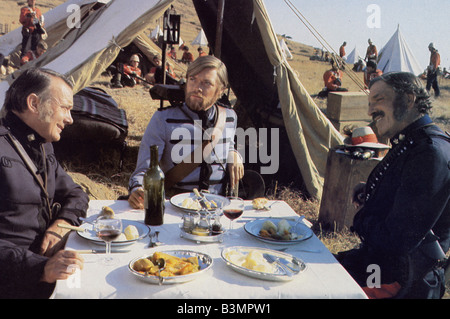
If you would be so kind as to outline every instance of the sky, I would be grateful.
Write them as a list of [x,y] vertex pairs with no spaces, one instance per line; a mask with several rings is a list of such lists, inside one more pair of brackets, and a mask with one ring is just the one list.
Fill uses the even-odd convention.
[[[369,37],[380,51],[397,29],[398,25],[402,34],[423,70],[429,63],[430,53],[428,49],[429,42],[433,42],[441,57],[441,66],[450,69],[450,0],[310,0],[289,0],[293,5],[310,23],[337,53],[340,46],[345,40],[347,44],[346,49],[347,56],[356,47],[360,54],[365,56]],[[292,37],[292,40],[315,47],[322,48],[321,44],[287,5],[285,0],[263,0],[276,33]]]

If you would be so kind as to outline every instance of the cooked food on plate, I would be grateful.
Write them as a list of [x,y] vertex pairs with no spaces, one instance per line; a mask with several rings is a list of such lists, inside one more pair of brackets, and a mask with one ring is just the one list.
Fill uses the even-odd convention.
[[[162,252],[154,252],[153,255],[146,258],[139,259],[133,264],[132,268],[136,271],[146,275],[151,275],[165,277],[170,277],[189,274],[197,272],[200,270],[199,262],[198,257],[181,258]],[[161,271],[157,261],[160,259],[164,259],[165,265]]]
[[252,204],[253,208],[259,210],[264,209],[268,202],[268,199],[263,197],[259,197],[261,198],[256,198],[252,200]]
[[291,226],[287,220],[281,219],[276,226],[272,221],[268,220],[263,224],[259,233],[261,237],[269,238],[277,240],[294,240],[298,238],[298,234],[291,231]]
[[263,256],[262,252],[256,250],[252,250],[248,252],[248,254],[235,250],[231,250],[225,254],[225,258],[230,262],[236,265],[252,270],[268,273],[274,273],[275,269],[273,265],[268,262]]
[[99,215],[99,217],[110,218],[114,218],[115,214],[112,208],[108,207],[109,206],[104,206],[101,211]]
[[139,233],[135,225],[129,225],[125,228],[124,233],[126,240],[131,240],[139,238]]

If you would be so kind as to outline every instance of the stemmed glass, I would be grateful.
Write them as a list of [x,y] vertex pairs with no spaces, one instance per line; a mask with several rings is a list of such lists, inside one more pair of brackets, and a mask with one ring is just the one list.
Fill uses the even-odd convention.
[[108,218],[100,218],[96,220],[94,225],[94,229],[98,237],[105,242],[106,246],[106,252],[105,257],[102,262],[106,265],[114,265],[115,263],[114,259],[111,255],[111,242],[118,238],[122,232],[122,222],[120,219]]
[[230,220],[230,224],[229,231],[226,233],[230,236],[235,237],[239,237],[239,235],[238,234],[233,232],[233,221],[238,218],[243,214],[244,208],[244,200],[238,197],[228,197],[229,203],[230,204],[224,205],[222,208],[223,210],[223,214]]

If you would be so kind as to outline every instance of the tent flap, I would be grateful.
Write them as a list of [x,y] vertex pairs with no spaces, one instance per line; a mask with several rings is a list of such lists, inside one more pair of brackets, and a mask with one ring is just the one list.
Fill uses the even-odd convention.
[[[287,62],[283,54],[283,50],[274,31],[262,0],[248,0],[236,2],[229,1],[225,3],[223,22],[222,46],[220,54],[222,61],[227,65],[231,87],[239,100],[239,104],[246,113],[251,115],[252,120],[262,127],[277,128],[269,118],[274,118],[279,114],[285,134],[280,134],[280,144],[282,136],[286,135],[287,143],[292,155],[280,156],[280,161],[284,160],[286,164],[280,165],[279,170],[289,172],[291,182],[294,178],[294,166],[298,167],[306,190],[312,197],[321,198],[324,176],[329,148],[342,144],[342,137],[317,106]],[[192,0],[211,47],[215,47],[215,38],[218,0],[212,1]],[[286,152],[284,148],[280,147],[280,152]]]

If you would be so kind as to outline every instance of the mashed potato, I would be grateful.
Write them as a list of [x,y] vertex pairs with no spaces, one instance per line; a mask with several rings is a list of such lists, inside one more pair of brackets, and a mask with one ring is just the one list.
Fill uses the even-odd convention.
[[268,273],[274,273],[275,269],[273,265],[268,262],[263,256],[263,255],[260,251],[252,250],[247,254],[237,251],[232,251],[228,252],[225,256],[227,260],[236,265],[252,270]]

